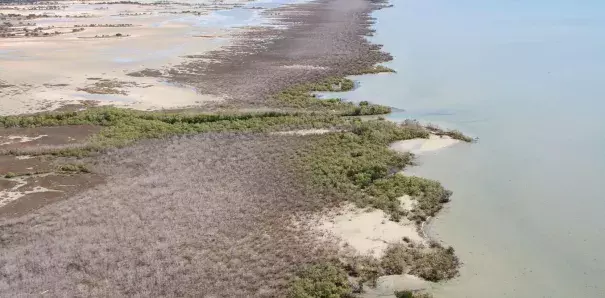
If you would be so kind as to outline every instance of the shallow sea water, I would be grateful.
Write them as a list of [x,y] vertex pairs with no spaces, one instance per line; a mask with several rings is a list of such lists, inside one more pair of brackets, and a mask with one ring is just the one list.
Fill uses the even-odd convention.
[[603,189],[605,172],[605,46],[605,3],[598,1],[492,1],[402,0],[393,2],[395,7],[375,12],[377,33],[371,40],[385,45],[384,49],[395,56],[395,60],[385,64],[396,69],[399,73],[355,77],[361,87],[343,96],[353,101],[368,100],[406,110],[390,115],[392,120],[411,118],[461,130],[480,139],[475,145],[462,144],[418,159],[421,165],[410,172],[438,180],[454,192],[453,201],[432,224],[429,232],[448,245],[453,245],[464,264],[458,279],[434,287],[436,297],[460,298],[465,297],[605,297],[605,193]]

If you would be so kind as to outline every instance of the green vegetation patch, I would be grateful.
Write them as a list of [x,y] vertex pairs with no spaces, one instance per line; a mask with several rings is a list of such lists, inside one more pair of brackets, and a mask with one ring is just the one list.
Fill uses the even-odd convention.
[[458,274],[459,260],[455,254],[453,247],[445,248],[436,242],[432,242],[429,247],[418,245],[403,243],[390,244],[381,260],[381,265],[387,274],[403,274],[407,273],[415,275],[429,281],[436,282],[453,278]]
[[[429,130],[414,122],[399,124],[381,120],[372,121],[353,121],[347,131],[325,135],[311,136],[308,146],[301,150],[299,164],[308,187],[335,202],[350,201],[360,207],[369,207],[381,209],[397,221],[404,216],[420,224],[436,214],[449,199],[451,192],[442,187],[437,181],[397,173],[412,163],[413,155],[399,153],[389,149],[389,145],[394,141],[429,137]],[[346,297],[351,292],[362,292],[364,285],[375,286],[378,278],[384,275],[411,273],[430,281],[438,281],[452,278],[457,275],[459,262],[452,248],[444,248],[436,242],[427,247],[408,241],[389,246],[381,260],[368,256],[360,256],[348,257],[339,265],[358,285],[348,284],[349,290],[345,291],[341,283],[331,283],[329,278],[308,278],[290,286],[293,293],[303,293],[294,297]],[[411,211],[402,209],[399,198],[405,194],[418,202]],[[341,270],[319,266],[312,269],[313,276],[333,275]],[[431,297],[429,294],[403,291],[395,294],[401,297]],[[326,288],[340,290],[336,291],[318,291]]]
[[366,69],[363,69],[357,72],[350,74],[353,75],[374,74],[381,73],[393,73],[397,72],[395,70],[385,66],[381,65],[375,65],[377,66],[370,67]]
[[272,97],[272,101],[278,106],[282,107],[328,111],[336,112],[341,115],[355,116],[362,115],[376,115],[387,114],[391,112],[390,107],[363,102],[359,104],[344,101],[340,98],[324,99],[317,98],[312,92],[334,92],[349,91],[354,88],[354,82],[346,78],[337,78],[331,77],[319,82],[296,85],[278,93]]
[[293,298],[337,298],[346,297],[351,294],[351,288],[345,271],[340,266],[328,263],[311,265],[299,271],[294,279],[291,283],[289,289],[288,297]]
[[[386,121],[377,120],[351,123],[351,131],[315,137],[303,155],[300,166],[307,172],[312,189],[321,189],[326,196],[336,200],[350,201],[361,207],[371,207],[383,210],[397,220],[403,216],[411,215],[411,219],[422,221],[433,215],[440,209],[442,204],[447,202],[451,193],[443,188],[438,182],[422,178],[395,174],[412,162],[412,155],[399,153],[389,149],[388,145],[394,141],[429,137],[428,131],[416,123],[397,124]],[[398,198],[404,195],[409,195],[418,200],[417,208],[410,214],[401,208],[401,204]]]
[[433,296],[431,294],[422,292],[408,291],[395,291],[394,294],[396,298],[432,298]]
[[[82,156],[111,147],[121,147],[141,139],[159,138],[176,135],[210,132],[266,132],[292,129],[337,128],[348,124],[351,120],[334,114],[290,113],[269,112],[263,113],[223,114],[192,114],[140,111],[110,107],[102,107],[73,112],[47,113],[25,116],[10,116],[0,117],[0,124],[5,127],[29,127],[75,125],[93,125],[104,126],[100,132],[92,136],[84,146],[71,146],[51,148],[47,150],[36,152],[28,152],[28,154],[38,155],[49,154],[61,156]],[[16,155],[20,152],[8,152]]]

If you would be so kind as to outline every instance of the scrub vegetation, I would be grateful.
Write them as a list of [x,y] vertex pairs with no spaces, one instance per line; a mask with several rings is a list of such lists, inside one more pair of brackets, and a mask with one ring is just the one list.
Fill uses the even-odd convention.
[[[300,166],[308,175],[313,188],[319,189],[334,200],[348,200],[362,207],[371,207],[383,210],[396,222],[405,217],[420,224],[436,214],[449,199],[451,192],[443,188],[438,182],[414,176],[407,176],[399,172],[412,163],[412,155],[399,153],[389,149],[388,145],[394,141],[418,138],[428,138],[429,131],[415,122],[409,121],[402,125],[380,120],[375,121],[353,122],[349,131],[316,137],[317,141],[312,144],[302,156]],[[419,203],[410,211],[402,209],[399,198],[408,194]]]
[[339,98],[323,99],[318,98],[313,92],[339,92],[352,90],[355,86],[353,81],[347,78],[339,78],[331,77],[315,83],[300,84],[286,89],[273,96],[272,102],[277,106],[291,108],[303,108],[313,110],[330,111],[335,112],[341,115],[355,116],[364,115],[377,115],[391,113],[390,107],[363,102],[356,104],[352,102],[346,102]]
[[[60,283],[57,294],[75,294],[69,289],[85,283],[86,293],[122,294],[127,293],[146,293],[152,295],[180,295],[203,286],[211,292],[220,284],[242,284],[225,291],[234,295],[243,294],[257,296],[253,288],[300,297],[345,297],[374,284],[381,275],[409,273],[434,281],[452,278],[457,273],[457,260],[451,251],[436,245],[426,248],[418,245],[392,246],[380,261],[366,256],[334,262],[338,249],[317,253],[317,239],[305,232],[292,233],[289,214],[299,212],[314,212],[349,201],[359,206],[383,209],[395,220],[405,217],[420,224],[436,213],[448,200],[450,193],[437,182],[422,178],[404,175],[399,172],[412,162],[413,156],[392,151],[387,145],[398,140],[429,137],[437,128],[428,129],[412,121],[398,124],[383,120],[362,121],[358,118],[325,113],[189,114],[185,113],[145,112],[112,108],[93,108],[86,111],[2,117],[0,121],[5,127],[26,127],[88,124],[102,126],[102,130],[91,138],[85,147],[62,148],[67,156],[80,152],[105,152],[114,148],[124,148],[119,151],[97,157],[95,169],[116,179],[102,191],[84,194],[66,204],[56,206],[60,213],[78,222],[92,216],[87,227],[118,230],[114,240],[106,241],[102,247],[96,246],[108,233],[82,237],[95,233],[77,226],[54,231],[30,246],[19,235],[35,233],[57,225],[56,218],[48,214],[26,219],[30,223],[23,225],[4,224],[2,228],[8,232],[1,242],[5,251],[23,250],[34,251],[44,260],[32,258],[20,263],[9,255],[2,255],[3,261],[20,267],[21,276],[14,276],[3,267],[11,287],[39,289],[48,275],[70,277]],[[165,260],[157,264],[145,244],[166,241],[161,230],[172,230],[167,226],[181,226],[191,231],[216,230],[215,224],[226,222],[227,236],[218,243],[183,231],[167,245],[180,247],[186,243],[206,243],[200,252],[192,248],[171,250],[174,256],[161,255]],[[269,136],[266,132],[307,128],[337,128],[333,133],[303,136]],[[224,218],[213,218],[211,226],[195,222],[199,211],[225,208]],[[118,249],[126,254],[112,257],[129,259],[128,265],[109,265],[98,249]],[[82,163],[61,164],[56,170],[64,172],[89,172],[91,167]],[[413,210],[403,210],[397,199],[407,194],[419,202]],[[77,246],[60,252],[52,243],[62,243],[75,237]],[[236,244],[240,230],[256,235],[243,246]],[[179,137],[126,147],[136,141],[163,138],[177,135],[198,135],[185,138]],[[116,164],[124,162],[120,169],[99,170],[99,164]],[[139,219],[134,222],[115,208],[133,211]],[[145,272],[176,272],[169,277],[147,276]],[[224,252],[242,256],[232,265]],[[129,226],[150,226],[147,232],[123,228]],[[247,211],[235,220],[230,208]],[[278,262],[280,268],[267,271],[263,267]],[[224,275],[208,278],[211,270],[219,270]],[[192,185],[204,185],[203,193],[198,193]],[[220,207],[207,205],[221,197]],[[41,264],[34,271],[27,269],[32,263]],[[91,245],[90,252],[81,252],[79,248]],[[251,201],[244,195],[252,191],[255,199]],[[166,220],[160,224],[153,217],[158,215]],[[223,270],[215,267],[222,262],[228,264]],[[185,276],[194,277],[196,282],[182,280]],[[112,280],[114,284],[100,284],[101,280]],[[267,230],[277,229],[274,234],[266,234]],[[200,283],[198,279],[208,279],[209,283]],[[215,251],[221,256],[206,256]],[[266,247],[264,251],[257,251],[257,246]],[[352,276],[357,285],[346,277]],[[179,270],[188,272],[181,276]],[[259,212],[260,208],[271,211]]]
[[[425,199],[427,207],[419,207],[419,214],[428,214],[443,202],[438,195],[445,192],[438,183],[396,173],[411,162],[413,156],[388,150],[391,141],[428,136],[428,131],[414,122],[397,124],[382,120],[365,121],[344,117],[311,118],[307,115],[260,114],[258,118],[250,116],[184,115],[107,109],[67,114],[38,115],[33,118],[3,118],[3,123],[35,125],[88,124],[104,125],[112,131],[131,121],[149,121],[157,125],[147,126],[117,140],[128,140],[171,135],[176,131],[155,128],[176,124],[180,131],[196,132],[189,127],[209,127],[204,134],[145,141],[98,156],[93,170],[110,176],[108,184],[22,218],[3,222],[0,261],[0,273],[6,277],[2,289],[8,293],[39,293],[49,289],[56,296],[89,295],[118,295],[181,296],[195,293],[222,296],[346,297],[359,287],[348,281],[347,275],[357,276],[361,284],[372,284],[378,277],[394,270],[405,270],[431,280],[438,280],[451,277],[457,265],[439,247],[419,248],[406,247],[386,254],[382,260],[333,261],[339,254],[336,246],[321,242],[312,229],[290,225],[293,216],[322,210],[346,201],[382,209],[394,216],[405,215],[392,198],[405,194],[413,195],[420,202]],[[308,127],[310,118],[318,122],[312,126],[340,126],[341,131],[322,135],[290,136],[257,133],[275,129]],[[88,167],[77,163],[60,166],[62,171],[88,171]],[[401,269],[391,264],[404,264]]]
[[378,65],[364,69],[362,69],[356,72],[353,72],[352,75],[374,74],[381,73],[393,73],[397,72],[395,70],[385,66],[381,65]]
[[307,113],[283,113],[277,112],[230,114],[206,114],[194,113],[190,114],[174,112],[156,112],[129,110],[111,107],[103,107],[74,112],[46,113],[27,116],[10,116],[0,117],[0,124],[5,127],[26,127],[80,125],[85,124],[103,126],[102,130],[90,138],[86,144],[59,146],[54,146],[30,149],[12,149],[8,153],[18,155],[24,154],[35,155],[83,156],[109,148],[122,147],[142,139],[161,138],[173,135],[234,131],[243,132],[264,132],[294,129],[304,129],[334,127],[338,127],[347,123],[348,119],[329,114],[315,115]]

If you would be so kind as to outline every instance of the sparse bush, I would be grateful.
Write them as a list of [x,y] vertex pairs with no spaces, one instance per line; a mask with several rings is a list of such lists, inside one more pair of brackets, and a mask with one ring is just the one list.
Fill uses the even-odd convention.
[[79,173],[77,172],[85,173],[89,173],[91,172],[89,168],[86,165],[82,164],[66,164],[58,166],[58,170],[64,172],[74,172]]
[[366,256],[356,255],[346,259],[346,262],[344,267],[348,275],[357,279],[360,285],[360,288],[363,289],[363,284],[368,283],[372,286],[376,286],[377,279],[384,274],[384,269],[380,266],[380,261],[372,256]]
[[5,174],[4,177],[8,179],[9,179],[13,178],[17,176],[16,174],[12,172],[9,172]]

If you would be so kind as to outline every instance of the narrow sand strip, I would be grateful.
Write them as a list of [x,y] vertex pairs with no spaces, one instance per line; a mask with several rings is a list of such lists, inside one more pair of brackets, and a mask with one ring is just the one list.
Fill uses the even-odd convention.
[[0,146],[13,144],[16,143],[23,143],[30,142],[49,136],[47,135],[40,135],[35,137],[21,136],[16,136],[10,135],[12,136],[4,137],[0,137],[0,140],[5,139],[9,141],[7,142],[0,143]]
[[335,130],[325,129],[307,129],[303,130],[296,130],[290,131],[276,132],[271,134],[280,135],[295,135],[299,136],[310,135],[317,135],[324,134],[332,132],[336,132]]

